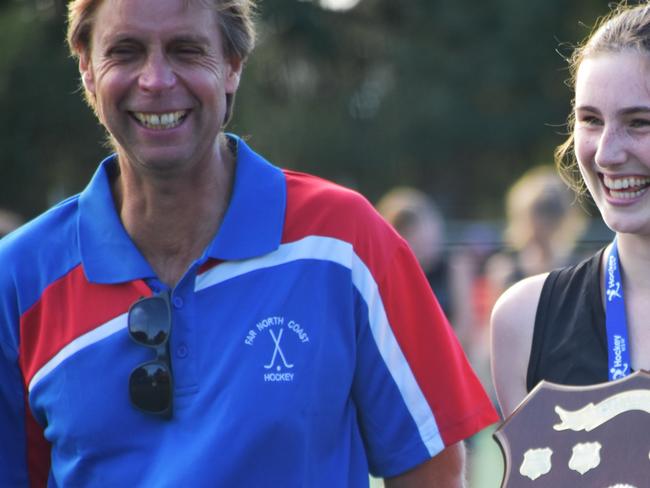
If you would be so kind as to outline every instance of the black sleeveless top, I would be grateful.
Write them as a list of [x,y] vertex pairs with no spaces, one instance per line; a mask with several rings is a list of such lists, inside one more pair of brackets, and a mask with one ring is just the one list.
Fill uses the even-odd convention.
[[556,383],[568,385],[588,385],[608,381],[608,363],[605,319],[600,290],[600,263],[603,250],[576,265],[552,271],[546,279],[542,289],[535,319],[531,353],[527,373],[527,390],[534,388],[542,379]]

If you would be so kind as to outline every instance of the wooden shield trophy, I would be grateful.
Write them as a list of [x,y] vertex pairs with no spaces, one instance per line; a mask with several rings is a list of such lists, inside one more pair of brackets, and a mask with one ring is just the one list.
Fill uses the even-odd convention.
[[650,488],[650,372],[638,371],[623,379],[584,387],[571,387],[543,381],[533,389],[517,408],[494,433],[505,460],[505,470],[502,488],[580,488]]

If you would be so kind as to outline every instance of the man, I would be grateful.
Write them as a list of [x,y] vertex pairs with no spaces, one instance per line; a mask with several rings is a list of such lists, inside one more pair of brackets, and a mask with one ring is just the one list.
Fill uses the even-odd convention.
[[369,471],[388,478],[388,486],[461,486],[463,459],[462,439],[496,420],[495,413],[464,357],[407,246],[359,195],[314,177],[273,167],[238,138],[221,132],[230,115],[243,64],[253,45],[250,0],[75,0],[70,3],[69,42],[78,62],[87,99],[111,137],[116,154],[104,160],[87,188],[4,239],[0,247],[0,436],[0,485],[99,486],[306,486],[364,486]]

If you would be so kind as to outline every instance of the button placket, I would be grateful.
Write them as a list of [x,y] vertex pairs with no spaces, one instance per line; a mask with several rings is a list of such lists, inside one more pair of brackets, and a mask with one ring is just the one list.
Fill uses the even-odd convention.
[[175,287],[169,303],[173,309],[174,321],[172,333],[170,353],[173,357],[172,366],[175,376],[177,390],[182,396],[195,393],[198,386],[197,363],[197,346],[195,338],[196,330],[196,319],[193,314],[193,288],[194,278],[189,271]]

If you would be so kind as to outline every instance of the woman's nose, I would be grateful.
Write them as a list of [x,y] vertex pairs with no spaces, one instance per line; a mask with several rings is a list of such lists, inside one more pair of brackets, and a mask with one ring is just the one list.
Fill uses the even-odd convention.
[[625,163],[627,156],[627,148],[626,146],[627,136],[621,128],[605,126],[600,136],[595,157],[595,161],[597,165],[602,167]]

